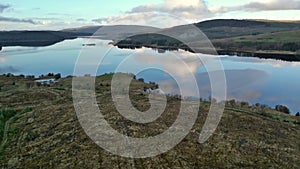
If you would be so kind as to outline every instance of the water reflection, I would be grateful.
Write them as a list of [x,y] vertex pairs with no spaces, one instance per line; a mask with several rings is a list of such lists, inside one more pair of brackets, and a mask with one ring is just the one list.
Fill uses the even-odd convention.
[[[85,58],[83,66],[83,71],[87,70],[92,66],[96,65],[100,58],[97,54],[101,54],[110,50],[109,56],[105,57],[102,63],[99,67],[97,74],[101,74],[109,72],[113,72],[122,61],[130,55],[126,72],[130,72],[137,67],[141,68],[156,65],[167,71],[174,72],[184,82],[186,90],[191,96],[194,91],[190,90],[189,83],[185,81],[185,75],[189,72],[179,64],[172,58],[179,57],[188,65],[188,70],[196,75],[201,97],[207,97],[211,94],[209,80],[205,66],[214,65],[217,57],[190,53],[181,50],[177,51],[167,51],[160,53],[151,49],[143,48],[135,50],[123,50],[107,45],[111,41],[93,40],[96,46],[82,46],[82,44],[91,43],[91,40],[79,39],[69,41],[65,41],[49,47],[28,48],[16,47],[8,47],[3,49],[0,53],[0,73],[29,74],[39,75],[51,72],[58,73],[62,73],[63,76],[72,75],[77,58],[80,52],[84,51],[90,54]],[[300,62],[288,62],[276,60],[263,59],[244,57],[221,56],[222,63],[224,67],[227,80],[228,94],[228,98],[233,98],[238,100],[249,101],[253,104],[257,102],[273,106],[277,104],[284,104],[291,108],[293,112],[299,111],[300,89]],[[142,77],[147,81],[157,81],[164,92],[173,94],[178,93],[178,87],[173,79],[165,72],[157,70],[148,70],[140,73],[137,77]]]

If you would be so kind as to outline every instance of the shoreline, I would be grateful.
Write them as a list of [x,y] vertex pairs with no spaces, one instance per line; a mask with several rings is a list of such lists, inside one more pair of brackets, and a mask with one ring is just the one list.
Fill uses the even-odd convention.
[[264,59],[271,59],[294,62],[293,61],[299,62],[300,60],[300,55],[296,55],[296,53],[295,52],[285,51],[251,51],[233,50],[217,49],[214,51],[210,50],[200,49],[201,52],[194,51],[187,47],[181,47],[167,46],[147,45],[142,45],[122,44],[112,44],[115,46],[121,49],[133,49],[131,50],[138,49],[144,47],[148,48],[157,49],[159,53],[163,53],[166,51],[176,51],[180,49],[194,53],[212,54],[214,55],[217,53],[218,56],[224,55],[242,57],[252,57]]
[[[0,78],[6,78],[11,79],[9,78],[16,79],[20,79],[20,78],[29,82],[31,82],[30,84],[30,88],[34,87],[35,86],[56,86],[60,79],[64,80],[68,79],[85,77],[89,77],[91,76],[86,75],[82,76],[72,76],[74,75],[63,76],[62,77],[60,73],[55,74],[51,73],[49,73],[54,75],[52,76],[53,75],[50,76],[46,74],[44,76],[36,77],[33,75],[17,75],[12,73],[8,73],[6,74],[0,75]],[[252,107],[263,107],[275,110],[277,108],[263,103],[257,103],[246,101],[227,98],[226,100],[221,101],[219,102],[224,102],[227,104],[231,104],[238,105],[243,106],[241,105]],[[93,77],[97,78],[102,77],[110,77],[110,78],[116,73],[105,73],[103,74],[91,77]],[[291,116],[295,116],[297,112],[297,111],[294,112],[290,111],[288,107],[277,102],[277,106],[282,106],[286,107],[289,111],[289,113],[285,113]],[[197,98],[196,100],[202,101],[203,102],[207,102],[214,101],[214,99],[212,98]],[[154,89],[159,89],[159,84],[158,84],[154,82],[142,82],[151,86],[151,85],[157,87]],[[129,76],[133,76],[133,79],[139,81],[139,79],[135,79],[135,75],[134,74],[126,73],[120,73]],[[180,95],[173,94],[175,95],[169,95],[169,96],[178,98],[182,99]],[[54,79],[57,81],[49,81],[49,79]],[[189,100],[189,97],[185,98],[185,99]],[[1,91],[1,85],[0,87],[0,93]],[[153,88],[148,88],[151,89]]]

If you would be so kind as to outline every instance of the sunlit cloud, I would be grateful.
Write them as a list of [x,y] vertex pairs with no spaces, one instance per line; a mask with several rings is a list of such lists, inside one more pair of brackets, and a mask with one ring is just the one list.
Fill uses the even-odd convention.
[[7,59],[3,57],[0,57],[0,63],[3,63],[7,61]]
[[261,11],[265,11],[284,10],[299,10],[300,8],[300,1],[298,0],[284,0],[286,1],[278,0],[263,0],[265,1],[259,0],[253,0],[248,3],[243,5],[226,7],[222,6],[214,6],[210,8],[211,12],[218,13],[225,13],[235,11],[248,11],[252,12]]
[[31,19],[22,19],[18,18],[6,17],[0,16],[0,22],[11,22],[22,23],[37,24],[40,22],[37,22]]
[[0,13],[1,13],[5,10],[11,7],[9,6],[11,5],[6,5],[0,4]]
[[180,0],[166,0],[162,3],[158,4],[148,4],[135,7],[125,13],[115,16],[101,18],[95,19],[92,21],[102,24],[125,24],[146,25],[160,27],[160,28],[173,26],[190,23],[192,22],[196,22],[202,19],[213,16],[213,14],[208,10],[204,1],[202,0],[188,0],[184,1]]
[[7,73],[15,73],[20,71],[16,68],[12,66],[3,66],[5,67],[0,67],[0,74]]

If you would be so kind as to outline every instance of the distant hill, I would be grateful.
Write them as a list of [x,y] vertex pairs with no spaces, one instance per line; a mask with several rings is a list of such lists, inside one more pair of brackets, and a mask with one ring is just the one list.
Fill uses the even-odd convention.
[[[191,51],[188,47],[177,40],[160,35],[166,33],[184,35],[192,32],[191,27],[193,25],[204,33],[212,43],[220,55],[233,55],[280,59],[290,61],[300,61],[299,53],[300,45],[299,37],[300,21],[281,21],[259,20],[245,20],[223,19],[212,20],[186,25],[182,25],[164,29],[146,26],[130,25],[96,26],[90,26],[66,29],[59,31],[20,31],[0,32],[0,50],[2,46],[44,46],[51,45],[66,39],[72,39],[81,36],[94,36],[100,39],[113,40],[118,47],[132,48],[144,46],[149,47],[167,49],[176,49],[180,48]],[[198,51],[191,52],[212,53],[216,53],[205,49]]]
[[245,20],[227,19],[218,19],[214,20],[210,20],[201,22],[194,24],[198,27],[203,28],[222,27],[271,27],[275,28],[275,27],[279,28],[280,27],[284,28],[293,27],[298,27],[300,26],[300,22],[294,21],[283,21],[265,20]]
[[3,46],[48,46],[62,41],[68,39],[72,39],[76,38],[80,35],[84,35],[81,33],[75,33],[56,31],[4,31],[0,32],[0,47]]
[[151,32],[156,32],[160,30],[159,28],[151,27],[147,26],[129,25],[114,25],[112,26],[98,26],[84,27],[78,28],[66,29],[62,30],[65,32],[80,33],[86,33],[91,35],[98,36],[102,39],[114,40],[123,39],[127,37],[132,36],[138,34],[142,34]]
[[227,19],[227,20],[223,19],[225,20],[213,20],[196,23],[194,25],[197,27],[207,35],[209,39],[219,39],[235,37],[240,36],[251,35],[255,35],[267,33],[270,33],[286,31],[299,30],[300,28],[300,23],[294,22],[286,22],[272,21],[240,20]]
[[64,29],[61,31],[75,33],[81,32],[79,33],[85,33],[91,35],[92,35],[103,26],[83,26],[85,27],[73,28]]
[[[213,44],[219,54],[249,56],[280,59],[291,61],[300,61],[296,51],[300,49],[299,33],[300,27],[300,22],[293,21],[293,22],[286,21],[282,22],[278,21],[248,20],[218,19],[220,20],[212,20],[192,24],[204,33]],[[135,37],[130,37],[116,44],[117,46],[133,48],[131,46],[136,46],[159,47],[165,49],[169,49],[180,48],[189,50],[186,46],[181,43],[174,43],[174,39],[158,35],[152,36],[148,34],[147,35]],[[191,30],[188,30],[192,25],[181,25],[159,31],[158,33],[168,32],[170,34],[174,33],[179,34],[183,34],[188,32]]]

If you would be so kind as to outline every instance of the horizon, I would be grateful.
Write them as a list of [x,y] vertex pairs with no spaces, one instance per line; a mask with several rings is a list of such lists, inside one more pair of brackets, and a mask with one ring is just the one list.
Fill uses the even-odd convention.
[[[57,30],[87,26],[123,25],[138,25],[151,26],[160,28],[164,28],[210,20],[219,19],[230,19],[288,21],[300,21],[300,0],[288,0],[284,2],[284,6],[279,0],[269,0],[265,1],[259,0],[242,0],[238,2],[231,0],[225,2],[220,0],[188,0],[184,1],[178,0],[147,0],[141,1],[135,0],[128,2],[119,2],[115,0],[107,2],[103,2],[95,0],[91,0],[88,4],[82,1],[76,0],[71,3],[67,2],[61,2],[58,4],[52,1],[46,0],[42,2],[37,2],[33,0],[24,1],[10,0],[3,0],[0,4],[0,30]],[[69,6],[69,8],[58,8],[58,6]]]
[[[46,29],[21,29],[13,30],[15,29],[9,30],[1,30],[0,28],[0,32],[19,31],[60,31],[76,29],[85,28],[95,27],[110,26],[141,26],[157,28],[162,29],[172,28],[173,27],[185,25],[185,24],[174,25],[169,27],[164,27],[162,28],[149,25],[128,24],[123,23],[125,24],[111,24],[113,25],[102,24],[88,25],[84,25],[76,27],[67,27],[60,29],[56,30]],[[189,24],[195,24],[208,21],[224,20],[224,21],[228,20],[247,21],[267,22],[290,23],[300,23],[300,20],[277,20],[259,19],[206,19],[208,20],[203,20],[198,22],[190,23],[186,23]]]

